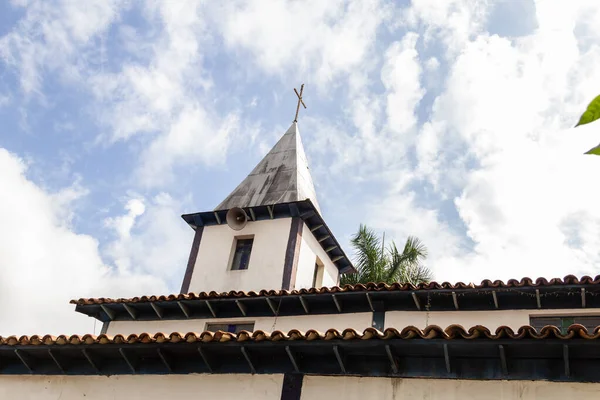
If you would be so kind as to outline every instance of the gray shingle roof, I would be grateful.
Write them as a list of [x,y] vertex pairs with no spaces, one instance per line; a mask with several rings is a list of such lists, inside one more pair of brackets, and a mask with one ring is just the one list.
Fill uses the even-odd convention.
[[236,206],[240,208],[300,201],[310,199],[320,214],[320,209],[317,201],[316,194],[297,124],[294,122],[278,142],[239,185],[217,206],[215,210],[231,209]]

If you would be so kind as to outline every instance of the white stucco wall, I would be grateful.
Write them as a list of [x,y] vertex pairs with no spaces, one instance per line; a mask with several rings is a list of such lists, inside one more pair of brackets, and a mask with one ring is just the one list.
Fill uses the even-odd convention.
[[[240,231],[233,230],[226,224],[205,227],[202,236],[189,290],[193,292],[208,291],[222,292],[231,290],[258,291],[262,289],[276,289],[281,288],[285,255],[291,224],[291,217],[271,220],[250,222]],[[235,271],[228,270],[234,243],[235,237],[254,235],[254,240],[247,270]]]
[[324,266],[323,282],[321,286],[325,286],[329,287],[337,285],[338,275],[338,269],[332,262],[306,224],[303,224],[302,240],[300,248],[297,271],[294,289],[307,288],[312,287],[315,262],[316,262],[317,256]]
[[[317,258],[317,256],[313,250],[308,245],[304,236],[306,233],[306,226],[304,226],[304,231],[299,250],[299,257],[294,286],[292,289],[311,288],[313,284],[314,269]],[[308,230],[308,231],[310,235],[310,230]]]
[[255,330],[262,330],[268,332],[279,330],[286,332],[292,329],[298,329],[302,331],[313,329],[323,332],[331,328],[340,330],[351,328],[361,331],[370,326],[372,313],[357,313],[355,314],[321,315],[310,315],[279,317],[210,319],[169,320],[155,321],[115,321],[110,323],[107,334],[112,335],[120,334],[127,335],[134,333],[138,334],[144,332],[153,334],[159,332],[167,333],[178,332],[184,333],[191,332],[200,332],[204,331],[207,323],[242,323],[255,322]]
[[396,311],[386,312],[385,319],[385,328],[392,327],[400,329],[410,325],[422,328],[428,325],[437,325],[443,328],[453,324],[458,324],[464,327],[471,327],[477,325],[482,325],[492,330],[504,325],[508,326],[515,330],[521,326],[528,325],[530,316],[537,316],[550,315],[554,316],[567,315],[600,315],[600,309],[571,309],[549,310],[508,310],[486,311],[438,311],[434,312],[416,311]]
[[[0,375],[0,399],[39,400],[78,400],[82,399],[97,400],[159,400],[180,398],[185,399],[192,398],[236,400],[251,399],[280,400],[283,375],[255,375],[237,374],[217,375],[191,374],[187,375],[85,376],[50,376]],[[481,381],[446,379],[413,379],[304,376],[301,400],[342,399],[348,400],[383,399],[463,400],[468,399],[490,400],[589,399],[600,397],[600,383],[576,383],[533,381]]]
[[52,376],[0,375],[0,399],[13,400],[107,400],[153,400],[201,398],[206,399],[225,399],[238,400],[247,398],[254,399],[280,400],[283,375],[215,375],[191,374],[189,375],[148,375],[126,376]]
[[[223,375],[191,374],[184,375],[88,376],[56,376],[0,375],[0,399],[39,400],[78,400],[82,399],[97,400],[159,400],[180,398],[185,399],[192,398],[236,400],[251,399],[280,400],[283,375],[261,375],[229,374]],[[563,383],[539,381],[493,381],[381,378],[304,376],[301,395],[301,400],[342,399],[349,400],[380,399],[408,399],[453,400],[474,399],[487,400],[588,399],[600,397],[600,384],[588,383]]]
[[383,399],[417,399],[440,400],[462,400],[466,399],[495,400],[575,399],[588,399],[600,397],[600,384],[584,383],[562,383],[539,381],[478,381],[460,380],[373,378],[335,377],[305,376],[302,389],[301,400],[341,399],[348,400]]
[[[367,313],[358,313],[318,315],[305,315],[278,317],[209,319],[194,319],[143,321],[114,321],[110,323],[107,333],[111,335],[120,334],[142,333],[201,332],[205,330],[206,323],[242,323],[255,322],[255,329],[270,332],[274,330],[288,331],[292,329],[298,329],[302,331],[313,329],[323,332],[331,328],[342,330],[350,327],[361,332],[372,324],[372,313]],[[412,326],[423,328],[428,325],[437,325],[443,328],[453,324],[459,324],[466,328],[478,325],[483,325],[494,331],[498,326],[505,325],[515,330],[524,325],[528,325],[530,316],[537,316],[550,315],[554,316],[567,315],[600,315],[600,309],[562,309],[560,310],[510,310],[488,311],[451,311],[441,312],[397,311],[387,312],[385,318],[385,328],[393,327],[400,330],[405,327]]]

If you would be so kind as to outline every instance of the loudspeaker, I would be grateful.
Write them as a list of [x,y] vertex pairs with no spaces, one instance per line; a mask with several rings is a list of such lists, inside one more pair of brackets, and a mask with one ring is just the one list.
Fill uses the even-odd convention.
[[226,221],[229,227],[234,230],[240,230],[244,228],[248,221],[248,217],[244,210],[238,207],[234,207],[227,212],[226,217]]

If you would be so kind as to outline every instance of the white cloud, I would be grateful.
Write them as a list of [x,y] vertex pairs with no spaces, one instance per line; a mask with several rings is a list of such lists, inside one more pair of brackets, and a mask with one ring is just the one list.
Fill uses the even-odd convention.
[[233,49],[240,49],[249,53],[253,62],[267,73],[283,77],[297,74],[314,79],[318,90],[323,90],[341,76],[352,73],[354,69],[362,67],[366,59],[371,52],[377,30],[388,14],[388,8],[378,0],[364,0],[349,2],[341,0],[325,1],[312,0],[308,2],[282,1],[278,0],[262,1],[245,0],[225,3],[214,11],[218,17],[216,21],[227,46]]
[[181,3],[146,3],[144,14],[149,22],[163,27],[155,37],[151,37],[147,43],[140,39],[141,47],[146,47],[149,53],[144,59],[124,64],[120,70],[116,72],[94,75],[91,80],[94,93],[103,106],[98,110],[101,122],[111,128],[111,134],[104,138],[113,143],[120,140],[129,140],[135,136],[145,134],[149,137],[139,159],[135,182],[147,188],[160,187],[172,182],[175,167],[199,162],[209,166],[223,162],[227,155],[233,138],[240,131],[238,111],[234,109],[222,115],[216,111],[209,97],[216,96],[212,91],[213,82],[203,69],[203,61],[210,39],[206,26],[207,21],[200,1]]
[[[409,190],[401,183],[397,188],[392,188],[389,193],[385,193],[373,202],[368,212],[368,219],[369,223],[391,235],[392,238],[397,238],[398,244],[405,240],[407,236],[412,235],[421,238],[429,249],[433,250],[435,254],[459,256],[464,244],[457,232],[446,223],[440,220],[440,211],[419,205],[416,199],[415,193]],[[434,265],[436,260],[435,258],[429,262],[434,271],[439,274],[438,266]]]
[[446,56],[452,58],[459,54],[463,46],[476,34],[483,30],[489,11],[489,1],[482,0],[413,0],[410,7],[403,10],[403,17],[401,21],[414,28],[420,25],[425,26],[424,38],[426,43],[434,43],[437,39],[446,48]]
[[[469,33],[456,34],[448,47],[462,50],[452,58],[444,90],[435,100],[430,121],[421,127],[417,141],[418,166],[414,171],[416,177],[432,185],[438,203],[427,207],[417,201],[407,202],[413,196],[409,186],[386,197],[387,207],[375,207],[373,221],[392,230],[396,223],[402,227],[400,236],[412,233],[419,235],[431,248],[430,264],[438,279],[476,281],[486,278],[552,277],[570,274],[597,274],[600,257],[597,238],[600,227],[600,210],[595,203],[600,191],[591,181],[600,168],[597,158],[581,154],[599,140],[592,126],[569,130],[588,101],[596,95],[600,84],[600,74],[595,67],[600,61],[600,50],[596,47],[583,47],[573,31],[585,15],[572,3],[561,3],[565,10],[554,3],[539,1],[537,7],[539,28],[531,35],[514,40],[489,35],[474,28]],[[453,199],[458,213],[455,228],[463,224],[473,247],[458,246],[461,233],[447,228],[442,215],[434,211],[444,199]],[[451,18],[446,22],[434,16],[423,19],[430,30],[451,31],[455,28]],[[479,16],[464,26],[480,27]],[[412,12],[424,14],[424,8]]]
[[[239,135],[239,118],[232,114],[221,120],[217,117],[208,113],[204,108],[197,104],[184,107],[165,133],[156,138],[141,155],[140,165],[136,173],[139,178],[138,182],[146,186],[155,186],[171,182],[173,178],[173,169],[176,164],[185,164],[192,165],[200,163],[210,166],[223,162],[226,154],[231,145],[232,138]],[[249,131],[245,138],[252,138],[253,134]]]
[[135,198],[129,199],[125,205],[126,213],[118,217],[108,218],[105,222],[114,229],[116,239],[107,245],[103,252],[107,257],[113,261],[121,273],[134,274],[147,273],[172,287],[176,287],[180,285],[192,240],[194,234],[180,217],[180,212],[183,208],[184,201],[178,201],[174,199],[167,193],[160,193],[148,201]]
[[11,102],[11,97],[8,96],[1,93],[0,94],[0,108],[4,107],[10,104]]
[[[23,92],[28,96],[35,92],[39,101],[48,102],[44,89],[44,80],[50,72],[58,74],[66,84],[92,91],[96,103],[89,108],[95,120],[105,131],[95,142],[110,145],[144,135],[138,176],[131,181],[150,188],[170,183],[174,168],[180,164],[199,161],[211,165],[222,162],[227,155],[232,137],[238,130],[239,114],[234,105],[222,115],[215,111],[212,79],[203,68],[203,61],[211,45],[211,38],[201,1],[178,3],[149,1],[135,4],[144,19],[154,27],[150,32],[139,33],[126,25],[120,25],[118,30],[120,42],[109,44],[127,54],[126,61],[108,60],[106,53],[106,34],[130,3],[110,2],[74,2],[65,0],[57,6],[39,2],[26,3],[26,15],[9,34],[0,38],[0,60],[17,71]],[[147,164],[148,157],[155,157],[158,152],[162,161],[160,167]],[[213,137],[206,127],[213,128],[220,133]],[[202,146],[209,142],[208,152],[202,151]],[[188,125],[194,120],[203,124],[195,126]]]
[[143,200],[135,198],[128,201],[125,206],[125,210],[127,210],[127,214],[116,217],[110,217],[104,220],[106,226],[115,230],[116,231],[119,242],[130,239],[131,235],[131,231],[138,217],[142,215],[145,211],[145,206]]
[[[394,180],[398,180],[399,171],[404,171],[408,162],[405,154],[410,151],[415,137],[417,120],[416,110],[425,93],[421,83],[422,68],[416,48],[418,35],[413,32],[408,32],[399,40],[389,44],[383,56],[380,77],[384,90],[383,95],[369,90],[367,82],[361,83],[347,91],[346,106],[349,114],[348,118],[355,128],[350,130],[333,124],[328,120],[305,117],[303,124],[311,134],[306,142],[312,153],[318,155],[316,171],[320,170],[350,180],[386,181],[393,174]],[[350,168],[354,169],[352,174],[344,173]]]
[[[403,37],[402,41],[393,43],[388,48],[385,55],[385,60],[381,74],[381,80],[386,90],[387,105],[386,110],[388,127],[390,131],[401,134],[407,132],[416,125],[417,119],[415,113],[416,108],[425,93],[420,84],[420,80],[422,72],[417,51],[415,47],[418,39],[418,35],[410,31]],[[403,145],[409,145],[404,140]],[[399,139],[396,135],[395,140]]]
[[83,70],[94,65],[95,61],[96,37],[104,33],[118,17],[121,9],[126,3],[116,1],[92,0],[81,2],[63,0],[52,4],[44,1],[24,2],[18,6],[26,7],[25,15],[11,32],[0,38],[0,59],[18,72],[22,91],[28,95],[35,93],[42,95],[44,72],[52,71],[58,73],[62,79],[69,81],[78,80]]
[[435,57],[430,57],[426,62],[425,64],[425,68],[430,72],[438,70],[439,66],[440,68],[440,63],[438,59]]
[[81,194],[81,190],[68,188],[56,194],[47,192],[26,178],[27,167],[22,160],[0,147],[0,262],[0,319],[2,323],[0,334],[67,333],[83,333],[93,331],[94,322],[87,317],[75,313],[68,300],[79,297],[132,295],[157,291],[164,292],[166,287],[162,279],[143,273],[130,274],[116,272],[104,264],[99,254],[97,240],[90,236],[74,232],[65,216],[73,201]]

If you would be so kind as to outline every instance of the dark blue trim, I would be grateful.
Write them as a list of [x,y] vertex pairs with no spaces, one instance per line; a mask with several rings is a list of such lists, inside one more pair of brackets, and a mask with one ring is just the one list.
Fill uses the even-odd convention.
[[285,373],[283,380],[282,389],[281,400],[300,400],[303,382],[304,374],[289,373]]
[[188,293],[191,280],[193,273],[202,236],[204,227],[203,226],[199,226],[195,228],[195,233],[185,273],[181,288],[180,293]]
[[302,238],[303,222],[301,218],[297,217],[292,217],[284,262],[284,264],[281,289],[288,290],[292,290],[295,283],[295,277],[297,270],[297,266],[299,254],[299,248]]

